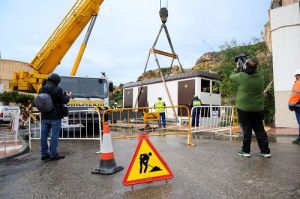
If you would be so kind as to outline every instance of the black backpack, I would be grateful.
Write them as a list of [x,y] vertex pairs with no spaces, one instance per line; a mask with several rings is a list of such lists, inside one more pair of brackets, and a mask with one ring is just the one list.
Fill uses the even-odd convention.
[[[53,108],[53,102],[51,96],[47,93],[44,92],[39,94],[38,95],[34,100],[34,104],[41,113],[45,113],[50,112]],[[44,90],[43,87],[42,90]]]

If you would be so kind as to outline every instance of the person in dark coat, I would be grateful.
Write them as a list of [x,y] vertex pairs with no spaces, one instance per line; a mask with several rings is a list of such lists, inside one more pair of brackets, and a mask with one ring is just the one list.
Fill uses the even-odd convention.
[[[192,114],[192,121],[191,126],[194,127],[196,126],[199,127],[199,122],[200,112],[200,108],[194,108]],[[197,97],[199,96],[195,95],[190,104],[191,110],[194,106],[195,107],[201,106],[201,100]]]
[[[63,105],[69,102],[71,96],[71,92],[65,95],[62,89],[57,85],[60,83],[61,79],[59,75],[55,73],[53,73],[48,76],[48,79],[43,81],[42,87],[38,93],[46,93],[50,95],[52,99],[53,104],[53,108],[51,111],[41,114],[42,123],[41,132],[41,160],[56,160],[64,158],[65,156],[58,154],[57,150],[59,135],[61,127],[61,120],[65,115],[66,110]],[[51,137],[50,148],[49,150],[47,140],[50,132],[51,132]]]

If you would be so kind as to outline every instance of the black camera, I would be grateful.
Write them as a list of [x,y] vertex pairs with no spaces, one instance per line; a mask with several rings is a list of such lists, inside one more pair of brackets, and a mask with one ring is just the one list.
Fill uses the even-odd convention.
[[235,57],[234,59],[237,64],[237,67],[241,69],[245,69],[245,64],[248,59],[248,55],[246,53],[242,53],[236,56]]

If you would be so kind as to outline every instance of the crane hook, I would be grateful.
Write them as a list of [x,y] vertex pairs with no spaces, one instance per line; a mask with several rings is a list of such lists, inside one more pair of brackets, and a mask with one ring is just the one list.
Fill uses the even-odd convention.
[[162,7],[161,4],[161,0],[160,1],[160,9],[159,14],[162,22],[165,23],[167,22],[168,14],[168,8],[167,10],[168,6],[168,0],[166,0],[166,7]]

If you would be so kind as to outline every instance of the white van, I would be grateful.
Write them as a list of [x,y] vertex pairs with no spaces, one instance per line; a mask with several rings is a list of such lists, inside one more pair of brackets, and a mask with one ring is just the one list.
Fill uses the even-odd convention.
[[12,114],[16,113],[19,114],[20,114],[20,108],[17,106],[12,106],[2,105],[0,102],[0,123],[6,123],[10,122]]

